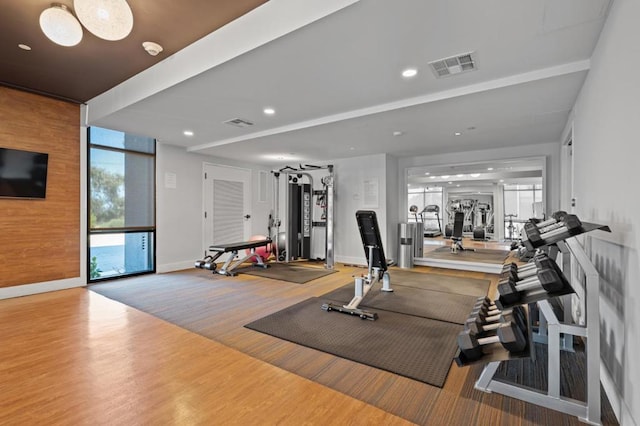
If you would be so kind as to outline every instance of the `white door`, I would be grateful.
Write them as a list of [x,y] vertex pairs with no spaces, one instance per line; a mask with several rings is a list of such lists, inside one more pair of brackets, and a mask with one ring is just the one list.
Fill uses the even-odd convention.
[[203,218],[204,222],[204,230],[203,245],[205,252],[210,245],[217,245],[247,241],[251,235],[251,170],[233,167],[210,164],[205,163],[203,168],[204,208]]

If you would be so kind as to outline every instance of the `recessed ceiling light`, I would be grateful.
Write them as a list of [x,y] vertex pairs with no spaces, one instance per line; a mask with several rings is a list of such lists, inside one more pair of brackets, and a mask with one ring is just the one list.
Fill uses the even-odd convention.
[[402,131],[394,131],[393,134],[393,136],[401,136],[405,133]]
[[264,114],[269,115],[274,115],[275,113],[275,109],[271,108],[272,107],[268,107],[263,109]]
[[402,76],[406,78],[410,78],[416,76],[418,72],[417,69],[413,68],[407,68],[409,69],[405,69],[402,73]]
[[182,133],[186,136],[193,136],[194,134],[194,132],[190,130],[186,130]]
[[476,178],[480,176],[480,173],[471,173],[470,176]]
[[448,184],[452,184],[454,182],[449,181]]
[[434,179],[437,177],[435,176],[430,176],[430,179]]
[[488,167],[487,170],[490,171],[494,170],[494,168],[492,167]]
[[442,175],[441,178],[446,179],[450,177],[449,175]]
[[23,44],[18,44],[18,47],[23,50],[28,51],[32,50],[32,49],[29,45]]
[[456,187],[460,187],[460,184],[457,184]]
[[504,179],[500,179],[499,183],[500,182],[504,182]]
[[455,176],[459,177],[463,177],[465,175],[463,174],[458,174]]
[[461,134],[461,132],[455,132],[454,135],[456,136],[460,136]]
[[355,150],[355,147],[351,147],[349,148],[351,151]]
[[430,175],[430,172],[425,172],[425,175],[428,175],[426,176]]

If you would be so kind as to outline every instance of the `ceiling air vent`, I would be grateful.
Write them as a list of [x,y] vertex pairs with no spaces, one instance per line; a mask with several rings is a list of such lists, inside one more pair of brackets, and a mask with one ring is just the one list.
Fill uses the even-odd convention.
[[237,127],[243,128],[248,127],[253,125],[254,123],[251,122],[243,119],[238,118],[234,118],[223,122],[224,124],[228,124]]
[[467,53],[458,55],[429,62],[437,78],[449,76],[477,69],[474,52]]

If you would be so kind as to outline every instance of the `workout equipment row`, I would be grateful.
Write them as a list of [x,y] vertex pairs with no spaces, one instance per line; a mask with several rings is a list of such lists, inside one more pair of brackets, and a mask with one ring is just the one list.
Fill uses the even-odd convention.
[[[570,237],[597,229],[610,232],[609,227],[580,221],[573,215],[558,211],[549,220],[528,224],[529,236],[523,243],[535,252],[531,261],[525,265],[511,264],[504,265],[498,286],[499,297],[494,301],[488,298],[480,298],[473,309],[458,340],[460,350],[455,360],[460,366],[476,362],[487,363],[475,384],[476,389],[491,393],[497,393],[572,415],[589,424],[600,424],[600,315],[599,311],[600,281],[598,273],[579,241]],[[586,354],[585,397],[581,402],[561,395],[561,350],[566,348],[560,344],[568,335],[572,343],[574,335],[582,337]],[[546,389],[535,389],[521,385],[496,375],[502,362],[515,357],[530,357],[535,360],[536,352],[532,350],[534,341],[546,348],[547,376]],[[581,288],[578,301],[584,316],[579,323],[567,314],[568,304],[557,298],[552,306],[550,299],[573,292],[573,286]],[[537,312],[539,316],[535,327],[530,327],[527,314]],[[557,316],[563,308],[565,312],[562,322]],[[555,261],[558,251],[562,255],[559,261],[561,266]],[[548,255],[541,253],[541,249],[548,250]]]

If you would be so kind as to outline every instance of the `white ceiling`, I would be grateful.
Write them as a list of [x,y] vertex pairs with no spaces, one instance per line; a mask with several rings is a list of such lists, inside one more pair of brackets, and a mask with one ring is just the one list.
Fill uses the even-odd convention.
[[[385,153],[401,157],[494,148],[559,141],[571,110],[588,71],[590,58],[606,16],[610,0],[453,0],[359,0],[344,1],[345,8],[266,43],[169,87],[159,82],[152,68],[138,75],[135,80],[89,102],[89,124],[157,138],[160,142],[186,147],[189,151],[267,165],[319,162],[340,158]],[[437,80],[428,66],[429,61],[471,51],[476,53],[478,70]],[[270,9],[287,0],[272,0],[249,14],[249,18],[232,22],[229,29],[251,32],[257,19],[268,20]],[[216,53],[193,45],[187,48],[192,56],[178,54],[165,60],[164,68],[179,69],[181,62],[196,54],[206,58]],[[255,123],[249,128],[236,128],[221,122],[238,117]],[[408,66],[418,68],[418,76],[405,80],[399,73]],[[122,93],[131,93],[141,86],[146,94],[126,100]],[[226,48],[234,47],[224,31],[209,35],[226,41]],[[261,112],[266,105],[276,109],[276,115],[268,117]],[[307,0],[308,6],[320,4],[323,0]],[[188,129],[196,133],[190,138],[181,133]],[[404,132],[401,136],[393,136],[394,131]]]

